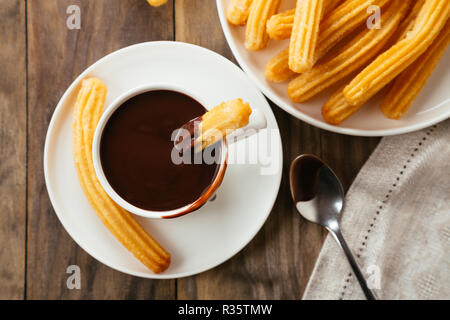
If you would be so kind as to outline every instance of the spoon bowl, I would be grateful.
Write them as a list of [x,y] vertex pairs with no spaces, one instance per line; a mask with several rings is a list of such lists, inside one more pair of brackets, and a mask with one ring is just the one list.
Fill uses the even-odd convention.
[[294,160],[291,166],[290,174],[291,194],[297,209],[301,214],[305,218],[311,222],[326,226],[333,220],[338,219],[342,210],[344,201],[344,192],[341,183],[333,171],[319,158],[313,155],[301,155]]
[[323,226],[329,231],[338,244],[343,250],[364,293],[369,300],[374,300],[375,296],[368,287],[366,281],[357,264],[340,230],[339,221],[340,215],[344,205],[344,192],[341,184],[338,178],[328,165],[316,156],[306,154],[298,157],[292,162],[290,170],[290,183],[291,193],[295,206],[300,214],[309,221]]

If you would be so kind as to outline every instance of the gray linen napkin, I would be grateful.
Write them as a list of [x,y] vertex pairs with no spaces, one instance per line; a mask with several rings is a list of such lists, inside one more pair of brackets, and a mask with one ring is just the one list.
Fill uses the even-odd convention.
[[[369,285],[380,288],[373,291],[381,299],[450,299],[450,119],[436,126],[410,134],[384,138],[361,170],[348,192],[341,222],[342,231],[363,272],[369,280]],[[364,296],[351,270],[343,253],[329,234],[320,254],[305,292],[303,299],[364,299]]]

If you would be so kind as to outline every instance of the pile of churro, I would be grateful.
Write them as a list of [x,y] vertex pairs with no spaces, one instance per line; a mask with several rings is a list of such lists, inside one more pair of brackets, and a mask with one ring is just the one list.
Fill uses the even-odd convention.
[[289,45],[266,64],[265,76],[268,81],[280,83],[289,81],[287,91],[291,100],[298,103],[305,102],[327,89],[335,86],[340,87],[329,99],[322,108],[322,115],[328,123],[338,125],[362,108],[365,103],[386,87],[387,92],[379,108],[390,119],[400,119],[407,111],[422,90],[445,51],[450,41],[450,1],[436,0],[297,0],[297,7],[278,14],[281,0],[231,0],[227,12],[227,18],[230,23],[236,25],[246,25],[245,46],[250,52],[266,48],[270,40],[290,39]]
[[158,273],[167,269],[170,263],[170,254],[163,249],[138,223],[131,214],[116,204],[107,194],[102,187],[95,173],[92,157],[92,145],[96,128],[103,111],[107,89],[103,82],[95,78],[89,78],[82,81],[81,87],[75,105],[73,131],[74,159],[80,184],[88,200],[102,222],[117,239],[139,260],[152,271]]

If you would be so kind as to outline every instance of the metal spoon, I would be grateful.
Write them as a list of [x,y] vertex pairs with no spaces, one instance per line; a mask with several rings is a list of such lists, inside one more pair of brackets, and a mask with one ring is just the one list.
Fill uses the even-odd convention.
[[290,170],[290,186],[291,192],[296,208],[303,217],[312,222],[324,226],[331,234],[345,253],[355,275],[358,280],[367,299],[372,300],[376,299],[374,295],[367,285],[366,281],[357,264],[341,233],[339,223],[339,217],[343,207],[344,195],[342,186],[338,178],[332,170],[319,158],[313,155],[301,155],[292,162]]

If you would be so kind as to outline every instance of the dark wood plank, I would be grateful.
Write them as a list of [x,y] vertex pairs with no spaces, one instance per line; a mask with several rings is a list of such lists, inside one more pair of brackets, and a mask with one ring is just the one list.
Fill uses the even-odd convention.
[[175,0],[175,36],[176,40],[195,44],[212,50],[221,54],[231,60],[235,61],[230,49],[224,37],[220,24],[216,8],[216,4],[215,1],[188,0]]
[[[28,131],[29,135],[28,236],[28,252],[27,299],[120,299],[124,298],[143,299],[175,298],[175,281],[154,281],[135,278],[115,271],[94,260],[74,243],[63,228],[54,213],[45,188],[42,159],[45,136],[51,116],[60,97],[77,75],[96,60],[113,51],[135,43],[153,40],[169,40],[173,38],[173,2],[159,8],[152,8],[144,0],[28,0],[29,58],[29,120]],[[66,267],[72,264],[80,265],[82,276],[81,290],[67,290],[66,285]],[[66,29],[67,7],[73,4],[79,5],[81,9],[82,23],[81,30],[70,30]]]
[[0,112],[0,193],[2,197],[0,204],[0,241],[1,245],[0,254],[0,299],[20,299],[24,296],[26,211],[26,75],[25,4],[22,0],[0,1],[0,42],[2,46],[0,53],[0,99],[1,103]]
[[359,171],[380,141],[380,138],[371,138],[347,136],[329,132],[322,131],[321,136],[321,140],[322,158],[330,165],[341,180],[344,188],[347,191]]
[[[213,270],[196,276],[178,280],[178,298],[185,299],[297,299],[301,297],[313,267],[317,255],[321,248],[325,233],[322,229],[306,222],[295,212],[290,196],[288,174],[290,162],[301,153],[321,154],[321,131],[306,124],[292,117],[272,104],[272,108],[278,121],[283,142],[284,162],[283,179],[279,195],[268,221],[252,242],[234,258]],[[177,0],[175,4],[176,39],[204,46],[234,60],[221,30],[214,1],[206,2],[202,0]]]

